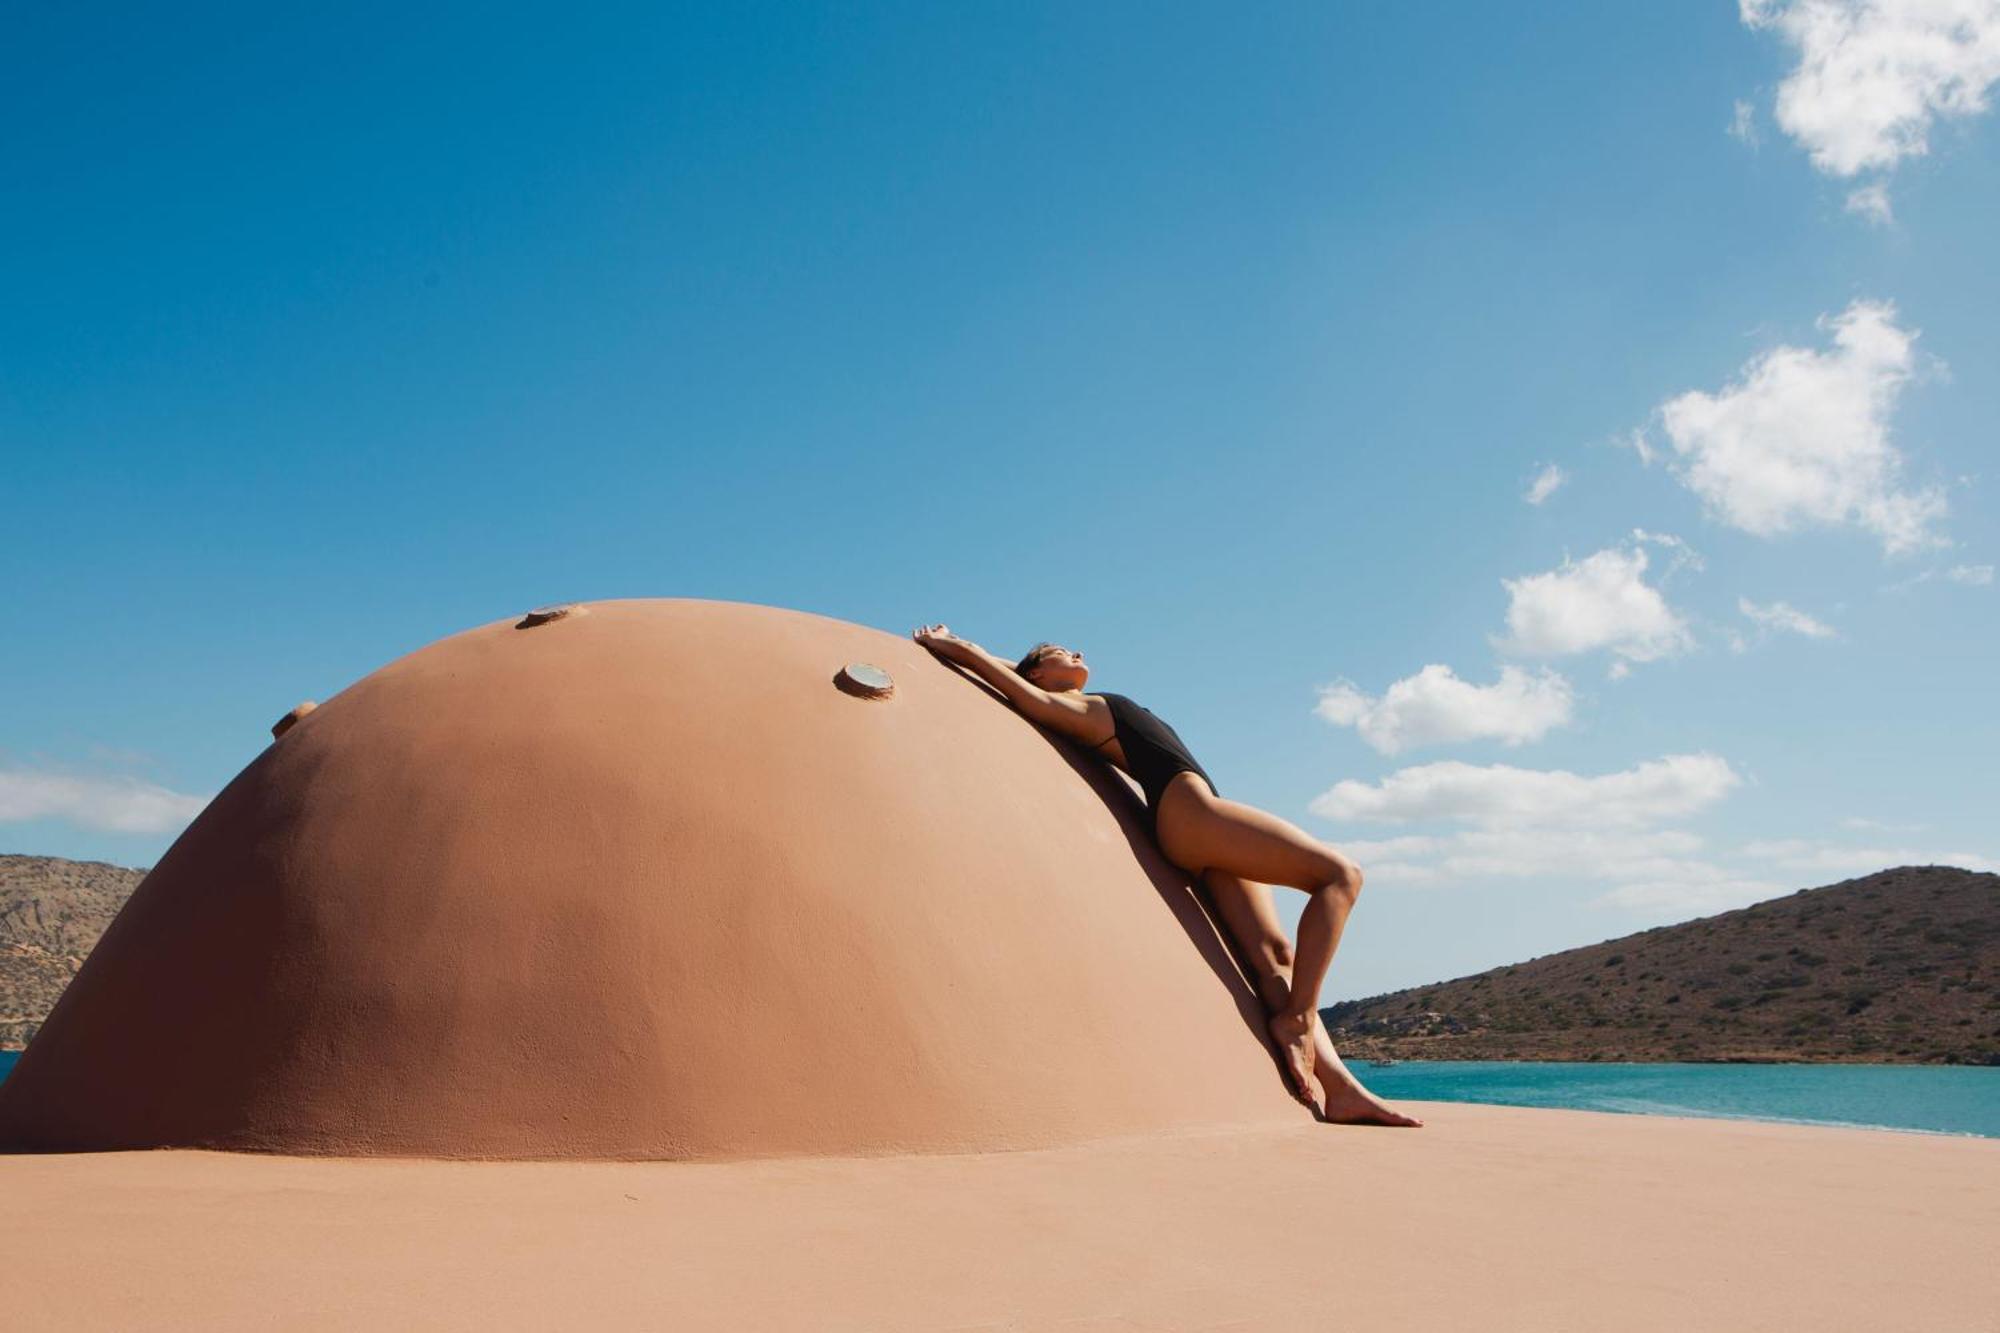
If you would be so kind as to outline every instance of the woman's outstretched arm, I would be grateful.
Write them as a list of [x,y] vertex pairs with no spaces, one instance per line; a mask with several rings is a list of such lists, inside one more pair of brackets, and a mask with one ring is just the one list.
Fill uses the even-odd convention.
[[966,667],[997,690],[1019,711],[1037,722],[1071,734],[1088,715],[1088,708],[1082,699],[1054,695],[1020,676],[1009,662],[954,634],[943,624],[924,626],[912,633],[913,639],[939,657]]

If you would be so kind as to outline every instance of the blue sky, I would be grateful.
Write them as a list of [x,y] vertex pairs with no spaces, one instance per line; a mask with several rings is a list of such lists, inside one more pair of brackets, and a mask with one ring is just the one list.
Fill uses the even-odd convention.
[[1052,637],[1085,649],[1101,686],[1138,696],[1176,724],[1225,789],[1355,850],[1371,879],[1325,993],[1329,1000],[1452,976],[1916,859],[1994,866],[1995,442],[2000,372],[2000,142],[1989,110],[2000,13],[1939,31],[1924,0],[1730,5],[943,6],[479,8],[18,12],[0,60],[8,207],[0,216],[0,588],[0,848],[150,865],[196,806],[260,750],[273,718],[441,635],[551,600],[688,594],[794,606],[895,630],[937,619],[1005,654]]

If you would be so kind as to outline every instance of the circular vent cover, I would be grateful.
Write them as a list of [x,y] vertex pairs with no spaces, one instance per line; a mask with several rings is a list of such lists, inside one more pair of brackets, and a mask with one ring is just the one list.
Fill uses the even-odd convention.
[[871,663],[856,662],[845,665],[839,673],[839,683],[851,692],[872,698],[887,698],[894,692],[894,681],[887,671]]

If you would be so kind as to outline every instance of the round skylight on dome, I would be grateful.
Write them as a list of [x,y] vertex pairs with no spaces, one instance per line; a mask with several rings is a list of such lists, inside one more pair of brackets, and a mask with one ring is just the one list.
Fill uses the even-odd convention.
[[300,703],[278,720],[270,729],[274,739],[282,736],[302,718],[317,707],[316,701],[307,700]]
[[522,629],[531,628],[564,618],[578,612],[581,608],[575,604],[561,603],[537,607],[526,614],[516,627]]
[[894,681],[887,671],[871,663],[857,662],[844,665],[836,679],[843,689],[870,698],[887,698],[894,693]]

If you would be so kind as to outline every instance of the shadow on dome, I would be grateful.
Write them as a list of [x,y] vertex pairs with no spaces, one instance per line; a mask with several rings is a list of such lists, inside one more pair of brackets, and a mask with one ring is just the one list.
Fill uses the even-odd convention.
[[[1253,972],[1237,954],[1206,895],[1195,879],[1167,860],[1148,830],[1149,815],[1143,798],[1134,785],[1110,765],[1088,754],[1080,745],[1024,720],[1079,776],[1115,818],[1134,856],[1190,943],[1231,998],[1251,1040],[1272,1056],[1274,1077],[1285,1077],[1267,1037],[1267,1020],[1261,1000],[1249,978]],[[1003,695],[969,671],[945,664],[988,694],[1002,708],[1012,708]]]

